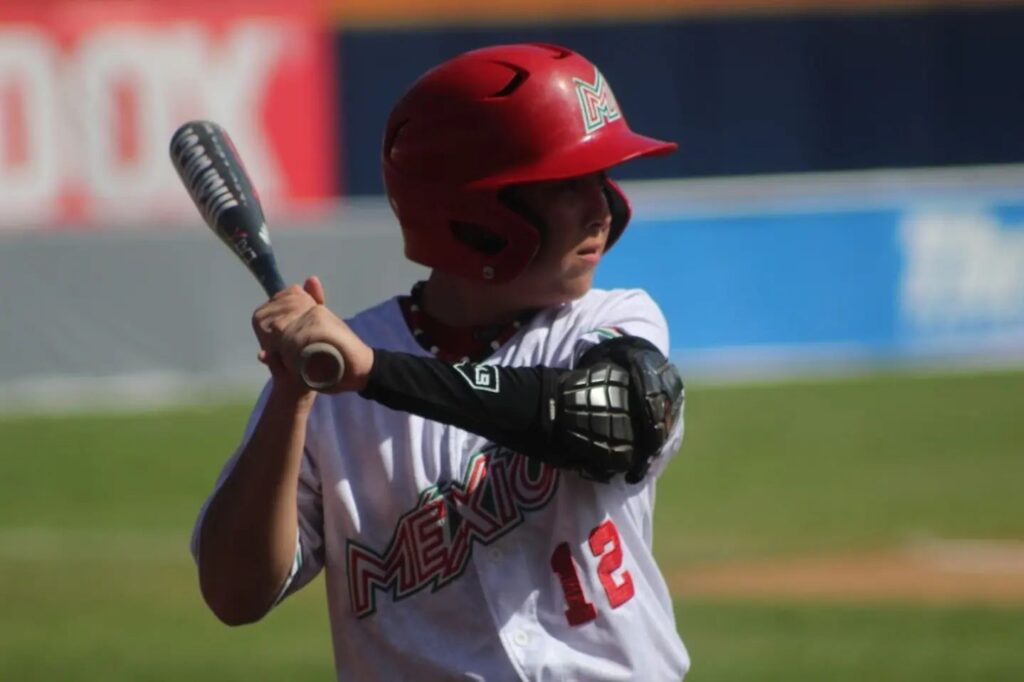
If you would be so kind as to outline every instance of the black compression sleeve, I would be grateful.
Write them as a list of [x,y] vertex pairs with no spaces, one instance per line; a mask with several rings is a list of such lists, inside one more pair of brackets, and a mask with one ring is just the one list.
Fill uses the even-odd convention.
[[516,451],[546,459],[552,448],[554,410],[550,404],[556,394],[559,370],[543,367],[516,368],[482,364],[461,363],[457,365],[445,363],[434,358],[374,349],[374,362],[367,385],[360,395],[394,409],[458,427]]

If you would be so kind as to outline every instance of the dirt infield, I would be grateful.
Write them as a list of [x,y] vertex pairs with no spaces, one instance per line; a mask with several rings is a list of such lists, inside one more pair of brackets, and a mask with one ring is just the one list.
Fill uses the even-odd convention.
[[684,569],[668,576],[669,588],[677,595],[778,599],[835,600],[856,602],[875,601],[905,601],[946,604],[1024,605],[1024,542],[942,541],[915,545],[909,548],[884,552],[792,558],[696,566]]

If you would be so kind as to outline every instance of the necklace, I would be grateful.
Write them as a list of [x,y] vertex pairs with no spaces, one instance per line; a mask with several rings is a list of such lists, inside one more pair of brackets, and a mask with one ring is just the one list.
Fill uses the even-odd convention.
[[422,302],[425,282],[421,281],[414,285],[409,295],[400,297],[399,302],[405,321],[419,345],[442,361],[449,362],[478,362],[485,359],[511,339],[536,311],[531,310],[510,323],[495,325],[483,325],[463,327],[448,326],[424,313]]

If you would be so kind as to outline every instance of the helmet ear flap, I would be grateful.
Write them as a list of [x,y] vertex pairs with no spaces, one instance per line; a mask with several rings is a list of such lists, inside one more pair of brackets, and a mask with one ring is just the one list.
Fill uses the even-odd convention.
[[485,256],[495,256],[507,247],[509,240],[489,230],[486,226],[461,221],[451,220],[450,225],[452,234],[455,239],[479,252]]
[[631,207],[627,197],[615,182],[606,176],[603,176],[603,188],[611,216],[611,226],[606,251],[617,241],[625,229],[631,217]]
[[517,197],[515,191],[515,186],[506,186],[498,191],[498,199],[503,205],[523,218],[534,227],[542,238],[547,234],[548,230],[544,221],[524,202]]
[[[631,207],[627,197],[618,185],[602,172],[602,189],[609,208],[611,219],[609,238],[607,243],[606,250],[610,248],[616,242],[627,226],[631,217]],[[520,215],[536,228],[542,237],[547,232],[545,223],[522,202],[517,200],[511,187],[506,187],[499,191],[499,200],[507,207]]]

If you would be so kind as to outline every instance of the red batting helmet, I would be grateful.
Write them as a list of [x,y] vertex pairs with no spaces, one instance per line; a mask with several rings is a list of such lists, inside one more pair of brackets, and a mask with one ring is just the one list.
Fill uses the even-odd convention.
[[[426,266],[473,279],[501,282],[516,277],[535,256],[542,236],[534,222],[501,199],[501,189],[514,184],[567,178],[601,171],[634,158],[671,152],[677,145],[631,132],[605,79],[593,64],[572,50],[540,43],[490,47],[465,53],[439,65],[419,78],[395,106],[386,125],[383,149],[383,175],[388,197],[402,227],[407,258]],[[620,189],[609,180],[605,187],[613,217],[609,246],[618,238],[629,219],[629,205]]]

